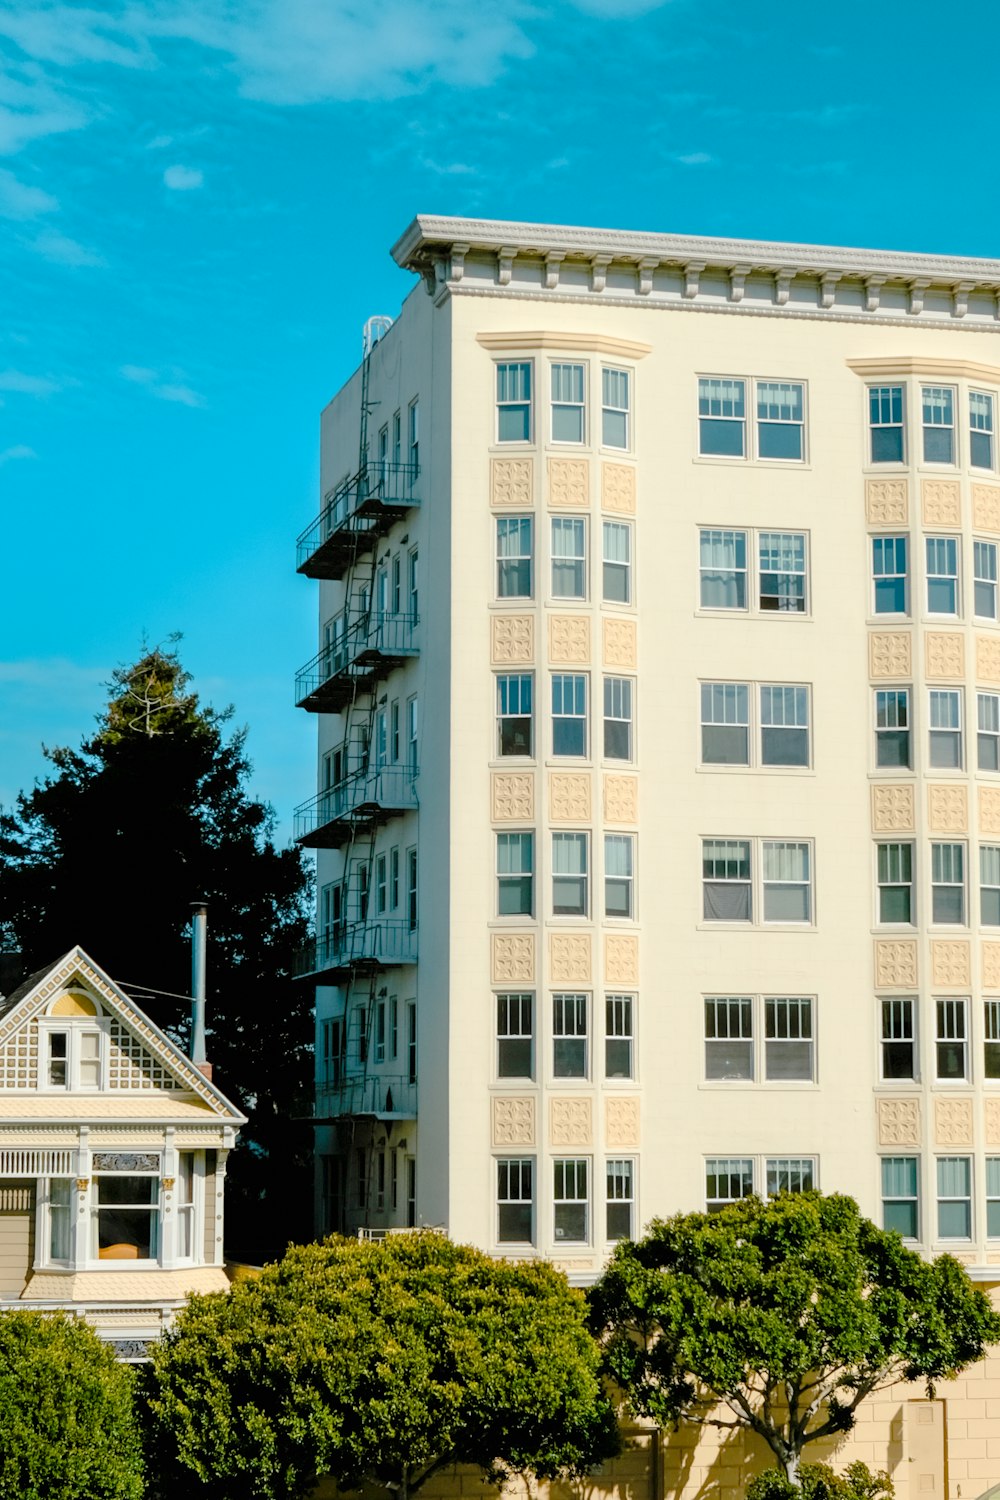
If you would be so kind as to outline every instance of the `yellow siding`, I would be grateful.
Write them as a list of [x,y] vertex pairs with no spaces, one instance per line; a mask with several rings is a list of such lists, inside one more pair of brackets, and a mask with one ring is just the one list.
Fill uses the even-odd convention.
[[0,1185],[0,1298],[18,1298],[23,1290],[34,1256],[35,1187],[32,1182],[9,1181]]

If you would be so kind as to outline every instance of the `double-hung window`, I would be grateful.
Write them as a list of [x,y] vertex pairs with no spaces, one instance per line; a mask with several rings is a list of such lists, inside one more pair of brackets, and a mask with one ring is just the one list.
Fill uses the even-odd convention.
[[706,921],[747,922],[752,921],[752,893],[750,841],[738,839],[704,839],[703,844],[703,916]]
[[878,907],[877,919],[880,924],[912,924],[914,920],[913,879],[913,845],[907,841],[877,844],[877,873]]
[[887,1081],[902,1080],[915,1081],[917,1076],[916,1002],[914,997],[899,997],[883,998],[880,1003],[881,1013],[881,1077]]
[[810,923],[812,919],[812,896],[810,846],[807,842],[796,842],[764,840],[762,848],[763,858],[763,921],[768,922]]
[[611,918],[634,918],[634,836],[630,834],[605,834],[604,841],[605,877],[605,916]]
[[760,532],[758,537],[759,591],[759,608],[763,611],[775,611],[804,613],[806,609],[806,578],[805,535],[800,533]]
[[602,595],[605,602],[628,604],[632,602],[631,568],[632,530],[630,523],[603,521],[603,554]]
[[997,621],[997,581],[998,577],[997,560],[997,543],[974,539],[973,547],[974,563],[974,613],[976,617],[993,621]]
[[532,367],[530,362],[499,363],[496,368],[497,384],[497,443],[526,443],[531,441],[531,385]]
[[532,702],[533,679],[530,673],[499,675],[497,679],[497,747],[499,756],[531,756],[533,752],[533,725]]
[[881,1163],[882,1220],[884,1229],[899,1233],[904,1240],[917,1240],[919,1236],[918,1158],[910,1156],[898,1157],[883,1157]]
[[895,536],[878,536],[872,538],[873,610],[876,615],[887,614],[905,615],[908,611],[908,570],[907,565],[908,539],[905,535]]
[[584,833],[552,833],[553,888],[552,905],[553,915],[587,916],[589,911],[588,894],[588,836]]
[[606,1235],[609,1242],[630,1238],[634,1235],[634,1162],[630,1159],[609,1159],[606,1163]]
[[785,686],[766,684],[760,687],[761,763],[767,766],[809,766],[809,741],[808,690],[803,686]]
[[608,994],[605,998],[605,1077],[609,1079],[630,1079],[634,1077],[634,995]]
[[753,1031],[753,1000],[749,997],[714,996],[705,998],[705,1078],[712,1081],[752,1081],[755,1075]]
[[497,597],[502,599],[509,598],[530,598],[533,592],[532,565],[532,519],[528,517],[499,517],[496,524],[497,540]]
[[158,1169],[141,1172],[118,1169],[119,1153],[108,1153],[108,1167],[102,1165],[103,1153],[94,1153],[94,1184],[91,1215],[91,1257],[95,1260],[116,1259],[123,1255],[132,1260],[156,1260],[159,1255],[160,1223],[160,1183]]
[[630,372],[621,369],[603,368],[602,373],[602,443],[605,447],[626,450],[630,447]]
[[588,1161],[584,1159],[558,1159],[553,1162],[554,1174],[554,1238],[561,1243],[587,1243],[589,1239]]
[[39,1082],[44,1090],[92,1091],[100,1088],[105,1047],[105,1032],[100,1025],[77,1022],[69,1024],[45,1020],[39,1028],[40,1068]]
[[969,395],[970,443],[969,462],[972,467],[991,471],[995,470],[995,447],[994,397],[988,393],[972,391]]
[[923,441],[923,462],[928,463],[954,465],[956,461],[955,440],[955,393],[952,387],[928,386],[921,389]]
[[904,388],[900,385],[868,387],[869,409],[870,460],[873,465],[882,464],[902,465],[905,454],[904,429]]
[[1000,1079],[1000,1000],[988,999],[983,1002],[984,1022],[984,1078],[991,1080]]
[[551,525],[552,552],[551,559],[551,590],[553,598],[586,599],[586,523],[583,518],[567,517],[553,517]]
[[979,850],[980,866],[980,924],[984,926],[1000,926],[1000,846],[982,845]]
[[985,1161],[986,1183],[986,1234],[988,1238],[993,1239],[1000,1237],[1000,1157],[987,1157]]
[[553,1077],[558,1078],[586,1078],[589,1070],[587,996],[583,994],[554,994],[553,999]]
[[766,1081],[809,1081],[814,1077],[813,1032],[813,1000],[809,997],[764,997],[765,1035],[764,1055],[765,1077]]
[[48,1262],[69,1263],[72,1257],[72,1181],[68,1178],[50,1178],[43,1185],[44,1202],[48,1220]]
[[876,689],[875,696],[875,719],[876,765],[879,769],[892,768],[909,768],[911,764],[911,739],[909,705],[910,692],[908,688]]
[[701,763],[746,766],[751,764],[750,706],[752,694],[756,696],[759,715],[759,764],[763,766],[788,767],[809,766],[809,693],[807,687],[772,684],[754,684],[724,683],[701,683]]
[[[812,997],[789,997],[711,996],[705,998],[705,1077],[709,1081],[779,1083],[812,1081],[814,1076],[814,1002]],[[757,1047],[757,1038],[762,1033],[763,1049]]]
[[963,925],[965,921],[965,845],[961,843],[941,843],[931,843],[932,921],[936,923]]
[[411,483],[418,473],[419,469],[419,405],[418,400],[413,400],[408,407],[408,453],[409,479]]
[[585,369],[582,364],[570,363],[553,363],[550,368],[551,390],[551,437],[553,442],[561,443],[582,444],[585,440]]
[[753,1161],[749,1158],[708,1158],[706,1162],[706,1208],[709,1213],[714,1213],[753,1194]]
[[927,580],[927,610],[930,614],[956,616],[959,612],[958,575],[958,539],[950,536],[933,536],[925,538]]
[[740,530],[706,529],[700,532],[700,606],[706,609],[746,610],[747,606],[747,532]]
[[959,1156],[939,1157],[936,1164],[937,1190],[937,1234],[939,1239],[971,1240],[972,1228],[971,1158]]
[[766,1159],[766,1192],[768,1197],[773,1197],[783,1193],[798,1193],[811,1191],[815,1184],[815,1161],[811,1158],[801,1158],[782,1157]]
[[633,681],[628,678],[604,677],[604,758],[629,762],[633,760]]
[[746,380],[714,377],[701,377],[698,383],[699,453],[704,456],[743,458],[747,456],[746,430]]
[[701,717],[702,763],[749,766],[750,760],[749,711],[749,685],[740,683],[701,683]]
[[587,677],[581,674],[552,674],[552,752],[554,756],[586,757],[587,752]]
[[961,769],[963,764],[961,708],[961,690],[957,689],[930,690],[929,697],[929,758],[931,766],[937,768]]
[[935,1054],[937,1080],[947,1082],[965,1082],[968,1078],[968,1001],[964,998],[937,999],[935,1003],[936,1025]]
[[534,837],[532,832],[497,833],[498,912],[500,916],[533,914],[533,863]]
[[789,461],[802,461],[804,457],[804,412],[803,387],[801,383],[758,380],[755,384],[757,423],[757,456],[762,459]]
[[533,1242],[533,1184],[534,1162],[532,1158],[497,1160],[497,1191],[498,1221],[497,1238],[499,1243],[529,1244]]
[[531,993],[504,993],[496,995],[497,1011],[497,1076],[501,1079],[532,1079],[534,1072],[533,1045],[533,1014],[534,998]]
[[[699,381],[699,453],[703,456],[746,458],[783,462],[802,462],[805,456],[804,385],[800,382],[703,376]],[[747,431],[748,384],[753,394],[750,399],[755,416],[754,441],[751,451]]]

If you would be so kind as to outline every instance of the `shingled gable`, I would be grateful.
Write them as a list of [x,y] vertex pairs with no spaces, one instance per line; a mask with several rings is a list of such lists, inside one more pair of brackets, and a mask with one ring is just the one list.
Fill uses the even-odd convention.
[[43,1013],[51,1000],[61,991],[78,987],[91,990],[110,1016],[116,1019],[130,1038],[155,1061],[177,1089],[198,1096],[201,1103],[226,1122],[237,1128],[246,1122],[245,1118],[217,1087],[207,1079],[171,1039],[155,1025],[124,992],[78,945],[45,968],[32,975],[0,1004],[0,1050],[36,1017]]

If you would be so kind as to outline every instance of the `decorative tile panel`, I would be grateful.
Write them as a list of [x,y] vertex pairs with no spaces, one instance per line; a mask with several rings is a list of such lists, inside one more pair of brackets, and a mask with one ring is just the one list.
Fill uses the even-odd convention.
[[985,484],[972,484],[972,495],[973,524],[976,529],[1000,532],[1000,490],[997,486]]
[[587,664],[591,658],[591,629],[589,617],[553,613],[548,616],[549,662],[556,664]]
[[609,511],[628,513],[634,513],[636,509],[636,470],[631,466],[606,462],[601,465],[602,508]]
[[979,833],[994,835],[1000,834],[1000,788],[980,786],[978,790],[979,812]]
[[534,659],[534,618],[530,615],[497,614],[492,617],[492,662],[499,665],[531,663]]
[[980,634],[975,637],[976,669],[977,682],[1000,683],[1000,637],[991,635]]
[[964,636],[955,632],[926,632],[924,638],[925,676],[929,679],[951,679],[964,677],[965,667]]
[[981,946],[981,980],[983,989],[1000,992],[1000,942],[982,941]]
[[616,823],[634,824],[638,822],[638,777],[606,774],[603,779],[603,793],[604,817],[607,822]]
[[917,986],[917,945],[914,939],[892,941],[875,941],[875,983],[877,988],[913,988]]
[[605,1146],[610,1149],[638,1147],[640,1143],[640,1101],[637,1095],[608,1095],[605,1099]]
[[908,481],[904,479],[887,480],[869,480],[866,485],[866,514],[868,523],[875,526],[905,526],[908,522]]
[[529,772],[512,773],[492,773],[492,821],[532,821],[534,817],[534,775]]
[[605,618],[603,622],[603,658],[605,665],[634,668],[637,661],[636,626],[633,620]]
[[590,983],[592,970],[591,939],[589,934],[550,933],[550,979],[553,984]]
[[971,983],[971,962],[970,945],[967,940],[935,940],[930,943],[932,982],[935,986],[958,987],[967,988]]
[[961,507],[959,482],[955,480],[923,480],[922,485],[922,506],[923,522],[925,526],[951,526],[956,527],[961,525]]
[[589,507],[589,462],[584,459],[550,459],[547,464],[548,476],[548,502],[550,506],[560,508]]
[[968,828],[968,814],[967,789],[965,784],[928,785],[927,789],[929,829],[934,832],[966,832]]
[[556,1097],[550,1097],[549,1124],[549,1141],[551,1146],[590,1146],[593,1142],[593,1117],[592,1100],[588,1097]]
[[633,986],[639,983],[639,959],[638,938],[637,934],[621,933],[606,933],[605,938],[605,982],[610,985],[620,985]]
[[973,1121],[972,1100],[967,1098],[948,1098],[936,1097],[935,1102],[935,1144],[939,1146],[971,1146],[973,1142]]
[[591,776],[587,773],[572,773],[554,772],[549,774],[549,819],[554,822],[570,822],[574,823],[589,822],[591,815]]
[[915,825],[914,798],[914,786],[910,784],[895,784],[891,785],[872,785],[872,818],[873,830],[877,832],[912,831]]
[[535,1144],[536,1133],[535,1114],[535,1099],[531,1097],[495,1096],[492,1101],[492,1141],[495,1146],[530,1146]]
[[985,1144],[989,1146],[995,1146],[1000,1145],[1000,1098],[987,1098],[983,1104]]
[[877,1101],[878,1139],[880,1146],[919,1146],[921,1142],[920,1100],[916,1098],[892,1099],[882,1098]]
[[871,632],[869,638],[870,674],[871,678],[905,678],[911,676],[911,635],[906,632]]
[[533,460],[529,458],[496,458],[491,461],[491,504],[496,507],[529,508],[533,505]]
[[491,969],[493,982],[500,984],[527,982],[533,984],[535,976],[535,937],[531,934],[504,934],[494,933],[492,937],[492,960]]

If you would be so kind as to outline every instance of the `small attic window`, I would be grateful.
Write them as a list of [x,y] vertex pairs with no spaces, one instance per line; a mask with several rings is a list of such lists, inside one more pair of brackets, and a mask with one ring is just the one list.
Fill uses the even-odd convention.
[[52,1090],[91,1091],[101,1088],[106,1042],[101,1026],[81,1020],[62,1022],[47,1018],[40,1021],[41,1087]]

